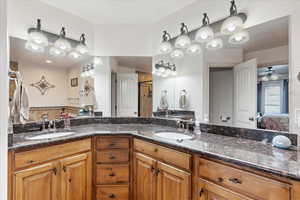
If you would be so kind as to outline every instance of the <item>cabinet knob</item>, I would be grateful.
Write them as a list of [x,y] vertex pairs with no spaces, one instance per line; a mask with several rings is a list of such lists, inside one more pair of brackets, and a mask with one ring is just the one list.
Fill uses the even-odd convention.
[[111,194],[110,193],[109,198],[113,199],[117,197],[113,194]]
[[26,163],[31,164],[35,162],[34,160],[30,160],[26,161]]
[[218,182],[223,182],[223,178],[220,177],[216,180],[218,180]]
[[110,143],[109,146],[112,147],[116,145],[115,143]]
[[57,173],[57,168],[53,168],[54,175],[58,174]]
[[202,187],[199,193],[199,195],[201,198],[204,192],[204,189]]
[[110,177],[114,177],[115,176],[115,172],[114,174],[113,172],[109,174]]
[[154,152],[158,152],[158,149],[156,148],[155,147]]
[[109,159],[114,160],[116,157],[112,155],[109,157]]

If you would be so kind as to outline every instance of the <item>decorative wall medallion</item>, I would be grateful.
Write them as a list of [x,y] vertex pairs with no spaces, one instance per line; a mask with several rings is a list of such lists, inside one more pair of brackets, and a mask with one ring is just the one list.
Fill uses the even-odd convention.
[[45,95],[46,91],[50,89],[50,88],[54,88],[55,86],[49,83],[45,78],[45,76],[42,76],[40,81],[39,81],[36,83],[29,84],[33,87],[36,87],[41,93],[41,95]]

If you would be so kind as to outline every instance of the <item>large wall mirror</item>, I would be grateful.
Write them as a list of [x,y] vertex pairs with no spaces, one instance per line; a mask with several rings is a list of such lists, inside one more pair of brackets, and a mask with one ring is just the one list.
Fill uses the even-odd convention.
[[281,131],[289,131],[289,36],[288,26],[289,22],[288,16],[280,19],[275,20],[249,28],[250,40],[240,48],[243,56],[241,62],[231,64],[224,63],[223,67],[221,62],[216,65],[209,63],[209,122],[217,124],[242,127],[266,129]]

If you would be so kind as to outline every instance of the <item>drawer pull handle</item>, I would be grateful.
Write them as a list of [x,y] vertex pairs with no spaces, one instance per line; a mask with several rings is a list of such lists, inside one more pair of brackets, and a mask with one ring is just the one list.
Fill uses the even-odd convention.
[[223,182],[223,178],[219,177],[218,180],[218,182]]
[[115,143],[110,143],[109,146],[112,147],[116,145]]
[[34,163],[36,161],[32,160],[28,160],[27,163],[30,164]]
[[62,166],[64,167],[62,168],[65,173],[66,171],[66,166]]
[[114,199],[116,196],[113,194],[111,194],[110,193],[109,198]]
[[235,184],[242,184],[242,181],[236,178],[229,178],[229,181]]
[[114,177],[115,175],[115,173],[110,173],[109,175],[110,177]]
[[154,152],[158,152],[158,149],[156,148],[155,147]]
[[117,157],[114,156],[110,156],[109,159],[113,160]]
[[57,173],[57,168],[53,168],[54,175],[58,174]]
[[151,171],[152,173],[155,172],[155,169],[152,165],[151,167]]
[[161,171],[158,169],[156,171],[156,175],[158,175]]
[[201,198],[204,192],[204,189],[202,187],[199,193],[199,195]]

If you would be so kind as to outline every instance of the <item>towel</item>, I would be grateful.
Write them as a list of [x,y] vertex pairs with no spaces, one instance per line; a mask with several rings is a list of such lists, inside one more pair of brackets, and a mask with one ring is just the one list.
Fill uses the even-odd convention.
[[164,94],[161,96],[160,103],[160,107],[159,105],[160,109],[165,110],[167,110],[169,105],[168,104],[167,96],[168,95]]
[[182,90],[180,94],[179,101],[179,107],[182,109],[184,109],[188,107],[188,104],[186,92],[185,90]]
[[20,78],[16,87],[13,98],[11,109],[11,116],[14,124],[15,123],[23,123],[21,124],[27,123],[25,122],[29,120],[29,104],[28,93],[26,88],[22,82],[21,78]]

